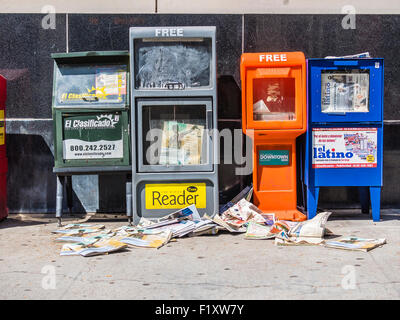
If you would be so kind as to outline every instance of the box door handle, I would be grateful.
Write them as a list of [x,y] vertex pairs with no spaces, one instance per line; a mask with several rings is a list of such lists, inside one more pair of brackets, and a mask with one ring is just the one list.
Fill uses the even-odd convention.
[[207,121],[206,119],[207,123],[207,126],[208,134],[212,140],[212,131],[214,131],[210,129],[214,129],[212,127],[213,122],[212,119],[213,121],[212,114],[212,110],[207,110],[206,113]]
[[358,64],[358,60],[346,61],[345,59],[344,61],[336,60],[335,62],[334,60],[334,65],[337,66],[357,66]]
[[256,71],[256,76],[257,78],[264,77],[288,77],[290,72],[290,68],[258,68]]

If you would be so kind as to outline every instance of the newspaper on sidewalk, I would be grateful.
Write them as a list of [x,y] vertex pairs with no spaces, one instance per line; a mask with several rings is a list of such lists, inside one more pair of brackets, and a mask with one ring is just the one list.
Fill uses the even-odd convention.
[[69,236],[71,235],[62,236],[56,239],[57,242],[82,243],[85,244],[92,244],[100,240],[105,238],[109,238],[115,235],[116,234],[110,231],[105,232],[84,235],[82,236]]
[[156,220],[157,221],[153,221],[143,218],[139,221],[138,228],[139,231],[145,234],[155,234],[164,231],[168,230],[172,232],[172,237],[182,237],[196,230],[196,228],[201,226],[205,223],[202,223],[203,220],[200,216],[195,205],[191,205],[187,207],[174,212]]
[[230,207],[228,206],[222,214],[216,215],[212,218],[206,215],[204,217],[210,220],[219,225],[221,230],[226,230],[233,233],[243,233],[247,231],[247,226],[250,221],[263,225],[267,225],[272,226],[275,222],[275,217],[274,213],[264,213],[246,199],[246,197],[242,197],[239,201]]
[[248,201],[250,201],[253,193],[253,187],[251,186],[246,186],[243,190],[230,201],[221,207],[220,206],[219,213],[220,215],[242,199],[244,198],[245,199]]
[[315,245],[323,243],[325,234],[331,234],[330,230],[326,229],[326,224],[331,212],[323,212],[318,214],[312,219],[301,222],[295,224],[283,233],[278,234],[275,239],[275,245]]
[[332,212],[321,212],[311,219],[299,223],[290,229],[289,234],[290,237],[303,237],[322,238],[326,234],[332,232],[326,228],[326,224],[328,219]]
[[101,231],[101,229],[91,229],[86,228],[82,229],[78,229],[56,230],[51,232],[57,234],[62,234],[68,236],[81,236],[89,234],[95,234]]
[[117,251],[128,246],[154,248],[159,248],[169,242],[173,237],[182,237],[186,235],[215,234],[218,232],[218,225],[207,219],[201,218],[195,206],[192,205],[174,212],[154,221],[142,217],[137,226],[124,226],[111,230],[104,229],[105,225],[77,224],[71,224],[52,232],[61,236],[54,241],[66,243],[62,247],[60,255],[80,255],[85,257]]
[[105,225],[100,224],[96,225],[90,224],[68,224],[64,226],[59,230],[77,229],[104,229],[105,227]]
[[196,236],[207,235],[216,235],[222,227],[214,223],[211,223],[202,227],[196,228],[195,230],[188,234],[188,236],[192,237]]
[[147,228],[157,228],[165,225],[177,223],[183,220],[201,221],[201,218],[195,205],[193,203],[192,205],[176,211],[161,218],[157,219],[157,221],[153,223],[149,223],[146,227]]
[[262,225],[258,223],[251,221],[248,224],[247,229],[245,235],[245,239],[254,239],[258,240],[265,239],[270,239],[275,237],[275,234],[274,234],[270,232],[271,228],[270,226]]
[[206,218],[203,218],[202,220],[196,223],[195,228],[192,232],[187,235],[191,236],[208,235],[214,235],[218,233],[219,229],[217,224],[210,220]]
[[368,251],[386,244],[386,239],[369,239],[354,237],[346,237],[336,240],[331,240],[323,242],[323,246],[330,248],[342,249],[346,250],[359,251],[368,252]]
[[325,239],[319,238],[314,238],[310,237],[308,238],[304,238],[288,237],[286,233],[282,232],[275,236],[275,245],[279,246],[283,246],[304,245],[318,245],[323,243]]
[[226,224],[237,231],[246,232],[247,223],[251,221],[262,224],[266,224],[267,223],[266,219],[262,216],[263,212],[254,205],[248,201],[244,198],[238,202],[234,205],[226,210],[226,211],[222,213],[221,218]]
[[166,230],[161,232],[152,234],[145,234],[141,233],[129,236],[129,237],[122,238],[120,241],[125,244],[137,247],[153,248],[157,248],[158,249],[166,244],[171,240],[172,236],[172,232],[170,230]]
[[289,238],[288,234],[291,228],[297,225],[297,222],[288,221],[282,220],[277,220],[271,226],[267,220],[266,223],[262,224],[252,221],[249,222],[246,230],[245,239],[271,239],[279,237],[287,239]]
[[232,227],[223,220],[220,215],[216,215],[213,217],[211,217],[206,214],[203,217],[206,219],[208,219],[216,224],[222,228],[222,230],[226,230],[233,233],[240,232],[238,233],[245,232],[245,230],[240,229],[242,228],[237,229]]
[[59,234],[63,234],[66,236],[82,236],[86,234],[92,234],[102,232],[102,231],[105,227],[106,226],[102,225],[80,224],[69,224],[57,230],[53,231],[52,232],[52,233]]
[[61,250],[60,256],[73,255],[80,255],[86,257],[98,255],[102,254],[106,254],[120,250],[127,247],[127,244],[123,243],[116,239],[110,238],[108,239],[102,239],[92,244],[76,243],[68,244],[64,244]]

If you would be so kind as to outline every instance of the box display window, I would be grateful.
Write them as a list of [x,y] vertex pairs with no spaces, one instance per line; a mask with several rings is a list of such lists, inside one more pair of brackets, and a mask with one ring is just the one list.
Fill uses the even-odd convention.
[[59,64],[56,72],[55,101],[56,106],[92,105],[111,104],[120,105],[126,103],[127,89],[127,65],[118,64],[78,65],[63,64]]
[[360,112],[369,112],[369,70],[356,69],[352,70],[325,70],[321,71],[321,113],[345,113],[350,112],[355,113]]
[[[208,128],[206,106],[204,105],[170,105],[155,106],[147,105],[143,107],[143,129],[142,136],[144,149],[143,150],[143,165],[185,166],[190,165],[203,165],[208,163],[207,140],[207,134],[206,129]],[[159,148],[150,149],[153,140]]]
[[281,121],[296,120],[295,107],[295,78],[257,78],[253,80],[253,119],[256,121]]
[[139,39],[135,40],[135,89],[158,89],[175,90],[193,88],[209,87],[211,76],[211,51],[212,47],[210,38],[191,38],[186,40],[178,39],[174,39],[174,41],[147,39]]

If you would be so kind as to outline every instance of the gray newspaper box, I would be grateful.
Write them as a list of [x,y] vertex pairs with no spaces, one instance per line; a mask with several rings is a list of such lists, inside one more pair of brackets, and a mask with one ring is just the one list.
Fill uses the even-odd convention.
[[130,40],[131,95],[132,109],[131,115],[132,131],[132,216],[128,216],[130,220],[135,219],[136,224],[141,217],[156,218],[190,205],[195,204],[200,214],[215,215],[218,211],[218,161],[219,153],[217,125],[216,56],[216,27],[132,27],[129,34]]

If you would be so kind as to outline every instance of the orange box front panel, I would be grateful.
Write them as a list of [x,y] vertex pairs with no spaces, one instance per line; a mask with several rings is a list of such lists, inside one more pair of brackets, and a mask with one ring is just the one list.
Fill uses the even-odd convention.
[[[253,175],[254,203],[262,210],[268,212],[283,210],[288,210],[296,208],[296,165],[295,141],[284,140],[280,142],[262,142],[256,141],[253,150]],[[261,163],[260,154],[267,151],[271,152],[286,151],[288,155],[288,163],[282,165],[276,164],[270,165]]]

